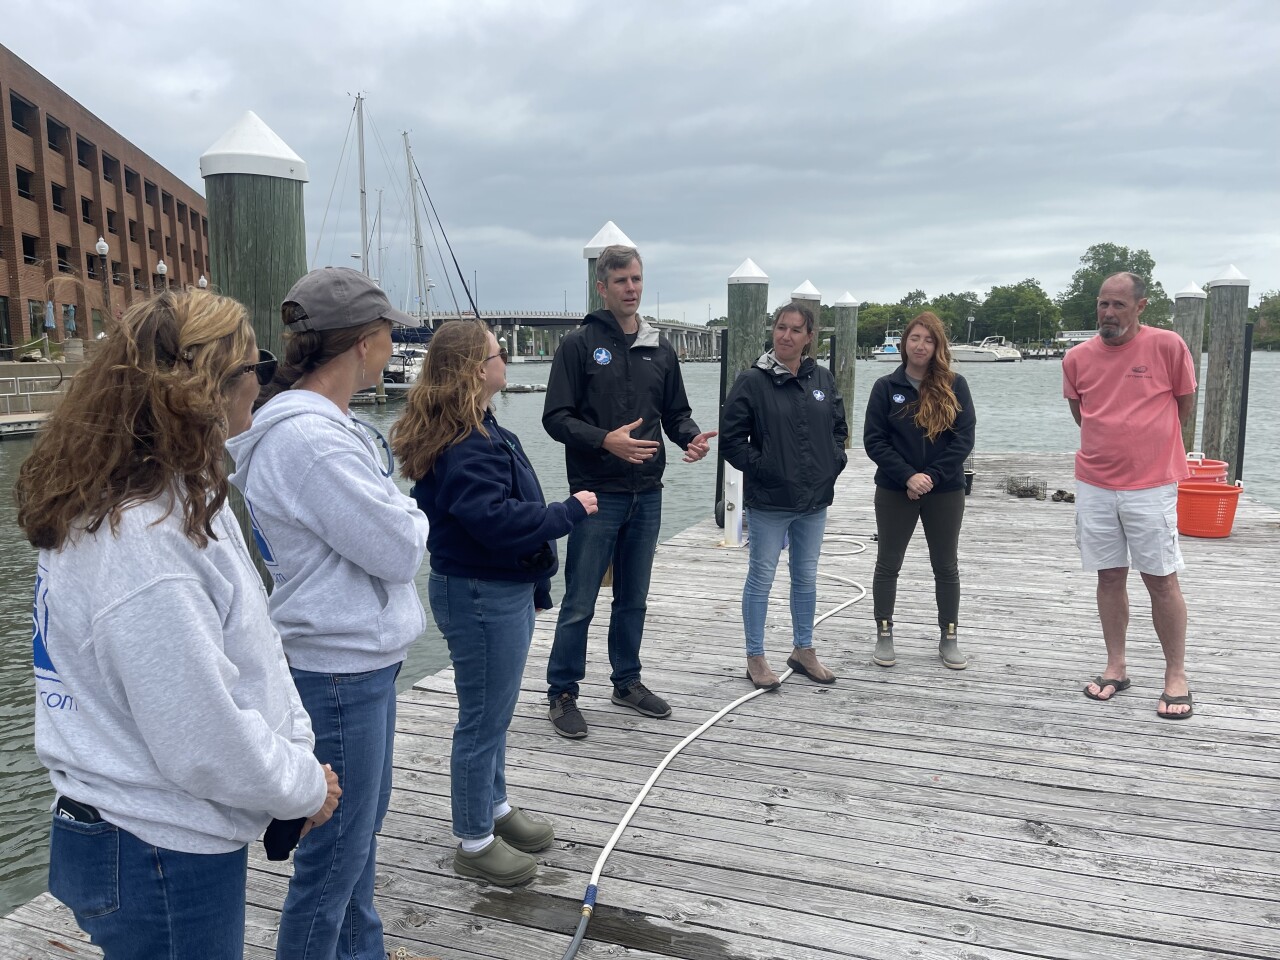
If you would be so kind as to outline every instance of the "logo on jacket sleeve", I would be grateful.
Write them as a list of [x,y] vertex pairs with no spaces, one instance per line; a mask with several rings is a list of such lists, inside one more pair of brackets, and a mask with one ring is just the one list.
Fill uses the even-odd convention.
[[595,350],[593,354],[593,358],[597,364],[602,366],[607,365],[612,361],[612,353],[604,347],[600,347]]
[[895,393],[892,397],[893,402],[900,404],[904,403],[906,399],[905,396],[900,393]]
[[821,402],[825,400],[825,394],[822,390],[818,389],[814,389],[812,392],[812,396],[816,401]]

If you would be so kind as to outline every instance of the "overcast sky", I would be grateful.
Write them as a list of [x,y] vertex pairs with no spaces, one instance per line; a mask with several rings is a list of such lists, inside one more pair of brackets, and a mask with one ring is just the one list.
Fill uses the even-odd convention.
[[[339,164],[357,90],[368,95],[368,189],[384,187],[384,283],[395,298],[405,296],[408,247],[401,132],[408,129],[416,158],[469,282],[475,274],[482,308],[580,309],[584,296],[583,245],[611,219],[639,246],[647,264],[644,312],[697,323],[725,312],[727,276],[748,256],[770,276],[770,306],[809,279],[831,303],[847,290],[863,301],[895,301],[916,287],[932,295],[1038,278],[1052,297],[1064,288],[1089,244],[1111,242],[1150,250],[1166,292],[1212,279],[1230,262],[1252,280],[1250,303],[1280,282],[1280,1],[943,0],[587,3],[574,0],[367,0],[363,3],[4,0],[6,45],[159,162],[202,191],[197,158],[248,109],[254,111],[308,162],[308,255],[319,248],[316,264],[353,263],[359,232],[355,162]],[[434,296],[450,307],[443,281]]]

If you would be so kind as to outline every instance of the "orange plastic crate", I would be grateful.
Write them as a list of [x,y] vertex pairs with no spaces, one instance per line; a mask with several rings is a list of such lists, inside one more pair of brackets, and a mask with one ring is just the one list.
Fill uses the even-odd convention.
[[1177,510],[1178,530],[1183,535],[1202,538],[1224,538],[1230,535],[1242,487],[1221,483],[1190,480],[1178,484]]
[[1228,463],[1224,461],[1204,458],[1194,458],[1188,457],[1187,464],[1191,480],[1198,481],[1218,482],[1226,483]]

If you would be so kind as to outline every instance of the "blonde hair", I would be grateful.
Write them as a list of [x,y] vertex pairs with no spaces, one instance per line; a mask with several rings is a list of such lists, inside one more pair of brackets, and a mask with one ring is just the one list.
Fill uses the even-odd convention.
[[935,349],[919,391],[919,397],[914,418],[916,425],[924,430],[929,441],[936,440],[940,434],[952,428],[960,411],[960,406],[953,389],[955,375],[951,368],[949,344],[942,322],[934,313],[926,311],[913,318],[905,329],[901,338],[902,347],[905,352],[907,339],[915,326],[922,326],[935,341]]
[[434,332],[421,373],[408,394],[405,411],[391,429],[392,450],[402,464],[401,475],[411,481],[419,480],[431,471],[437,459],[448,447],[461,441],[473,431],[489,436],[483,425],[484,381],[482,371],[488,349],[487,328],[482,322],[457,320],[444,323]]
[[227,392],[243,371],[255,338],[244,307],[237,301],[202,290],[170,291],[132,306],[112,328],[97,355],[74,379],[23,463],[15,489],[19,524],[34,547],[56,549],[65,544],[76,524],[95,534],[105,521],[114,533],[124,508],[172,494],[170,512],[181,503],[186,537],[201,548],[214,536],[211,522],[227,496],[224,447],[227,435]]

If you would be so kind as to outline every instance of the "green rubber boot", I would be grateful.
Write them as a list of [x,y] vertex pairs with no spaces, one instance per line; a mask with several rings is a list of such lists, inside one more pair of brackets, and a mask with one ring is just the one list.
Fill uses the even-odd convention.
[[872,661],[877,665],[883,667],[893,667],[896,663],[896,659],[893,642],[893,635],[892,628],[894,623],[890,620],[877,620],[877,626],[876,643]]
[[964,670],[968,665],[968,658],[959,650],[955,624],[951,623],[941,633],[939,648],[939,655],[946,667],[955,670]]

